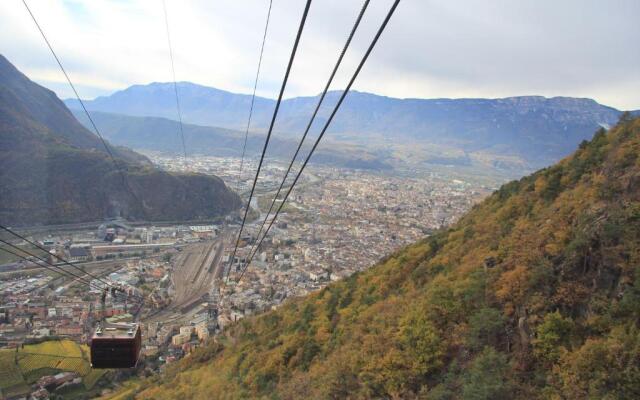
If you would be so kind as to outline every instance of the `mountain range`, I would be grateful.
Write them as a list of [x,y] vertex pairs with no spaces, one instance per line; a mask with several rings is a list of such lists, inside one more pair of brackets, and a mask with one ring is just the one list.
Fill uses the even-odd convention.
[[80,124],[64,104],[53,92],[31,81],[0,54],[0,221],[6,225],[40,225],[95,221],[113,217],[152,221],[205,220],[225,215],[240,206],[240,199],[217,177],[194,174],[171,174],[158,170],[146,157],[126,148],[109,145],[114,159],[108,154],[100,138]]
[[[331,126],[329,139],[359,147],[383,160],[389,162],[413,159],[420,163],[451,164],[483,164],[498,168],[518,168],[524,170],[546,166],[571,153],[577,144],[591,136],[597,128],[614,125],[622,112],[585,98],[527,96],[498,99],[401,99],[354,91],[349,93]],[[183,120],[188,123],[237,130],[245,129],[251,97],[181,81],[178,85]],[[146,85],[135,85],[107,96],[85,102],[89,110],[128,115],[177,119],[173,83],[153,83]],[[289,98],[283,101],[275,129],[280,138],[294,138],[300,136],[318,100],[317,96]],[[252,132],[265,132],[276,103],[273,99],[256,97],[252,120]],[[339,91],[329,92],[312,131],[317,132],[340,95]],[[72,108],[78,108],[77,100],[66,100],[67,105]]]
[[[141,151],[153,151],[179,155],[183,154],[181,132],[183,133],[187,155],[202,155],[224,157],[241,157],[244,144],[245,133],[236,130],[183,123],[181,127],[178,121],[160,117],[141,117],[95,111],[91,111],[92,120],[100,127],[103,135],[115,144],[129,147]],[[358,146],[341,143],[340,147],[326,146],[319,146],[313,157],[314,162],[336,166],[380,170],[391,169],[390,165]],[[290,138],[282,138],[273,136],[270,142],[268,156],[289,160],[297,147],[297,142]],[[247,137],[246,156],[253,157],[259,155],[264,145],[265,135],[252,133]],[[84,111],[75,109],[73,112],[76,118],[87,127],[91,126]]]
[[[186,398],[263,399],[463,399],[467,400],[504,399],[631,399],[640,397],[640,135],[640,118],[625,117],[608,132],[601,128],[590,141],[583,141],[572,156],[526,177],[506,184],[452,225],[381,260],[379,264],[303,298],[289,300],[278,309],[243,319],[225,328],[223,334],[176,363],[168,365],[161,375],[132,382],[113,398],[166,399]],[[235,290],[249,289],[251,282]]]

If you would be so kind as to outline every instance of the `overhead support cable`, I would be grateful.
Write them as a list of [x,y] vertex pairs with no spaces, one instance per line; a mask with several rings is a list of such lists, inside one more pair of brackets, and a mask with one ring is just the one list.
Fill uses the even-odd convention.
[[[35,264],[50,271],[58,274],[81,282],[88,285],[90,288],[102,291],[106,289],[110,290],[114,289],[121,292],[123,291],[117,287],[109,286],[104,287],[87,280],[84,276],[74,274],[67,270],[63,269],[60,265],[54,264],[44,258],[10,243],[4,240],[0,239],[0,243],[3,243],[24,253],[30,257],[34,258],[43,263],[44,264]],[[5,248],[0,248],[1,250],[14,255],[25,261],[36,263],[32,260],[27,257],[28,256],[21,255]],[[135,294],[130,296],[138,299],[144,302],[144,298]],[[42,285],[44,286],[34,288],[28,292],[39,289],[47,285]]]
[[251,254],[240,275],[237,282],[240,282],[263,241],[269,232],[301,175],[332,121],[341,105],[356,79],[378,40],[388,23],[398,5],[401,0],[395,0],[383,22],[364,55],[356,70],[345,89],[342,93],[338,101],[311,149],[296,176],[292,184],[286,193],[267,229],[255,248],[255,251]]
[[177,113],[179,120],[179,131],[181,139],[185,164],[186,167],[187,161],[187,157],[185,141],[184,135],[182,115],[181,110],[176,79],[172,46],[168,19],[168,15],[166,5],[166,1],[162,0],[164,14],[167,39],[172,73],[173,83]]
[[[30,262],[35,264],[43,268],[47,268],[49,267],[47,263],[42,264],[40,263],[44,263],[38,259],[39,263],[34,262],[36,261],[31,260],[15,251],[2,247],[0,247],[0,250],[19,258],[22,260]],[[63,272],[53,271],[59,275],[59,277],[65,276],[67,275]],[[20,251],[25,251],[22,249],[20,249]],[[7,242],[2,242],[5,243]]]
[[[19,259],[33,263],[43,268],[47,268],[48,267],[46,263],[44,265],[37,263],[34,261],[9,249],[0,246],[0,251],[3,251],[9,254],[11,254],[19,258]],[[40,290],[47,286],[52,282],[47,282],[41,285],[36,286],[26,291],[25,294],[31,293],[35,291]],[[58,274],[58,277],[53,279],[55,279],[67,276],[65,274],[54,270],[53,272]]]
[[263,55],[272,7],[272,0],[270,0],[266,20],[260,52],[256,74],[250,106],[247,124],[245,134],[240,164],[236,186],[236,191],[239,194],[240,185],[244,163],[249,131],[253,112],[256,93],[260,72]]
[[[341,52],[326,84],[303,134],[300,140],[277,191],[256,236],[256,245],[257,243],[269,217],[285,184],[293,165],[294,164],[312,125],[322,104],[347,50],[352,40],[366,10],[370,0],[365,0],[343,48]],[[255,243],[249,253],[252,254],[255,247]]]
[[282,84],[277,100],[274,111],[267,134],[264,145],[250,193],[244,213],[241,225],[231,258],[230,259],[230,265],[226,280],[228,280],[229,275],[239,244],[250,206],[254,193],[256,185],[261,169],[273,129],[291,69],[296,53],[301,36],[312,0],[307,0],[299,26],[298,30]]
[[39,249],[40,250],[50,254],[60,261],[64,264],[72,267],[84,274],[98,280],[105,285],[109,285],[109,282],[105,281],[98,277],[86,271],[80,267],[68,261],[61,257],[56,254],[52,254],[45,248],[41,246],[37,243],[28,239],[22,235],[19,234],[7,227],[0,225],[0,229],[1,229]]
[[[90,277],[105,285],[104,288],[98,286],[94,284],[93,287],[103,289],[105,288],[121,290],[110,282],[103,279],[89,272],[75,264],[54,253],[51,253],[45,248],[10,229],[4,226],[0,225],[0,229],[1,229],[24,241],[54,257],[64,264],[72,267],[81,273],[81,275],[77,275],[66,269],[62,268],[62,266],[58,264],[54,264],[47,260],[13,244],[4,240],[0,239],[0,242],[4,243],[15,249],[20,251],[45,263],[70,277],[76,278],[89,285],[92,285],[91,281],[86,280],[85,275]],[[133,295],[135,297],[144,300],[141,296]]]
[[[40,264],[40,266],[53,272],[59,273],[80,281],[90,286],[92,285],[91,282],[85,279],[81,275],[77,275],[61,268],[61,267],[50,262],[44,258],[19,247],[7,241],[0,239],[0,242],[26,254],[31,257],[35,258],[45,265]],[[27,257],[3,248],[2,251],[10,252],[16,256],[26,261],[33,262],[33,261],[28,259]]]
[[26,0],[22,0],[23,4],[28,12],[35,25],[40,33],[72,90],[88,119],[94,131],[99,138],[107,153],[120,175],[125,189],[140,205],[142,214],[146,214],[144,203],[142,203],[136,194],[132,190],[121,163],[117,161],[110,147],[98,129],[94,121],[76,89],[66,70],[61,62],[36,18],[27,4]]

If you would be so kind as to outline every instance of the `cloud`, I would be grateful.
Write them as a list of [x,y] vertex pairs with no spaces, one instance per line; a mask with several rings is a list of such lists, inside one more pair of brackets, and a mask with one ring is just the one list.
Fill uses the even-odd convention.
[[[603,2],[596,0],[538,1],[472,0],[457,2],[442,0],[403,0],[358,80],[354,89],[399,97],[498,97],[533,94],[589,97],[622,109],[640,109],[640,51],[640,28],[634,20],[640,13],[640,2],[634,0]],[[29,4],[79,89],[83,97],[89,98],[113,92],[133,84],[171,80],[171,73],[162,6],[159,0],[128,1],[70,0],[62,2],[31,0]],[[167,0],[177,78],[237,92],[251,93],[268,1],[189,1]],[[358,1],[315,0],[312,5],[285,97],[315,94],[321,90],[361,6]],[[0,47],[6,56],[33,79],[66,97],[72,95],[21,2],[16,0],[0,2]],[[272,98],[277,94],[304,4],[298,0],[274,0],[258,93]],[[361,27],[345,59],[343,70],[336,79],[336,89],[345,85],[392,0],[372,0]]]

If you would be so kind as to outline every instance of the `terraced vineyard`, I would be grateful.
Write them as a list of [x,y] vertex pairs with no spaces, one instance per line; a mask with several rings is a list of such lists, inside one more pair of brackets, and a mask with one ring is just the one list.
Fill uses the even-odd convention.
[[23,372],[24,374],[28,374],[34,371],[42,369],[50,369],[55,370],[58,364],[62,358],[54,356],[41,355],[27,354],[18,354],[17,361],[19,370]]
[[92,370],[89,361],[89,351],[87,345],[80,345],[70,340],[55,340],[37,344],[27,345],[17,351],[13,349],[0,350],[0,397],[28,393],[29,385],[37,381],[40,377],[57,373],[61,371],[77,372],[83,378],[83,384],[87,390],[91,390],[106,371],[102,370]]
[[28,345],[18,351],[21,353],[31,353],[56,356],[75,357],[82,358],[84,354],[82,350],[82,346],[71,340],[56,340],[52,341],[48,341],[37,344]]

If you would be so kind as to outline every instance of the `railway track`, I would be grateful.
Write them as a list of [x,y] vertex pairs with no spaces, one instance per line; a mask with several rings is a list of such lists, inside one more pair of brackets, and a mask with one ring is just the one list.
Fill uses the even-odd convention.
[[200,243],[186,248],[177,260],[172,279],[175,290],[174,298],[171,304],[165,309],[152,314],[146,317],[147,322],[156,321],[173,322],[185,317],[185,315],[201,302],[223,270],[221,261],[224,250],[226,236],[223,232],[219,238],[209,243]]

